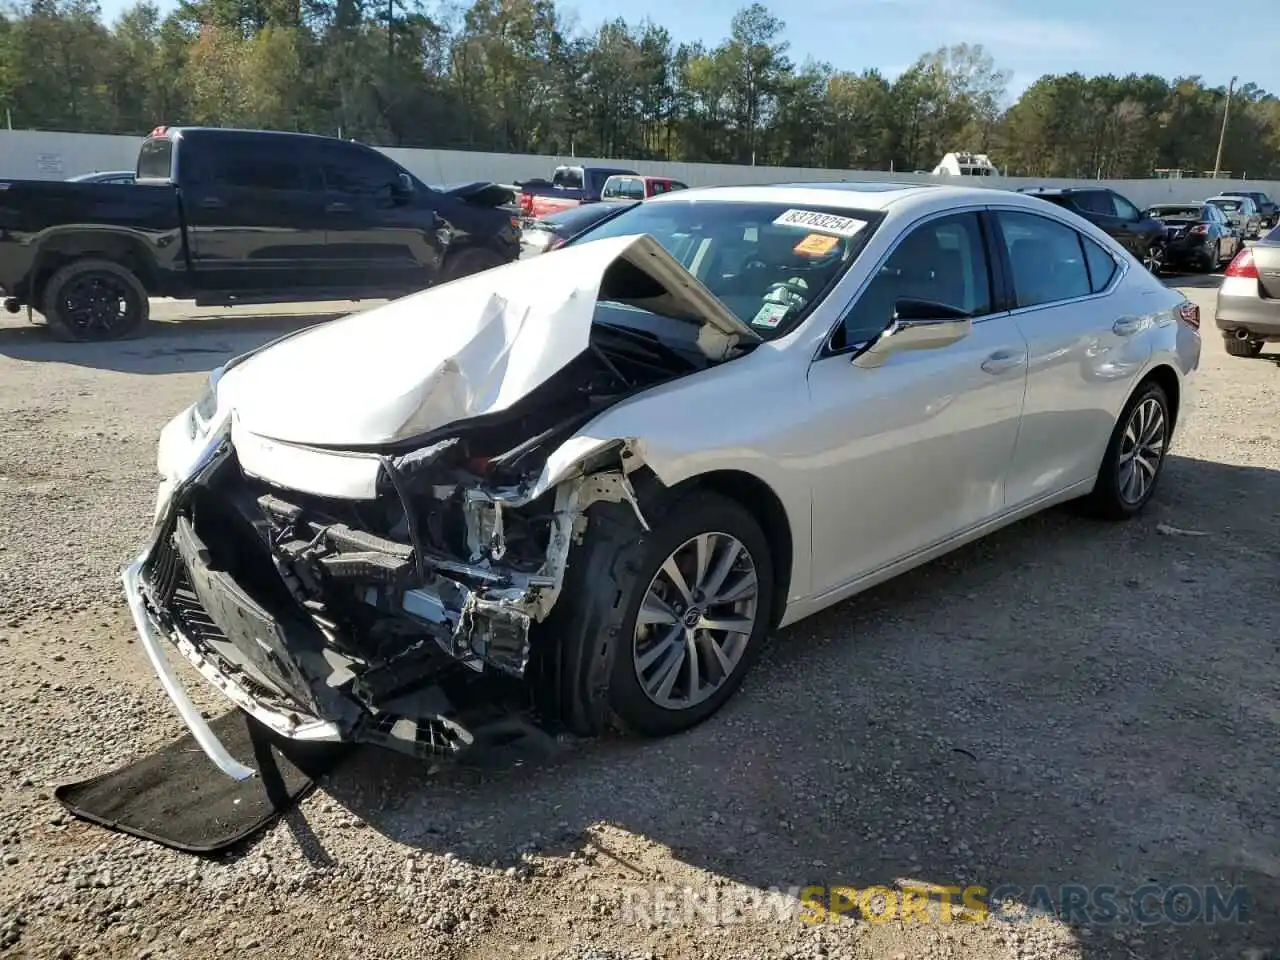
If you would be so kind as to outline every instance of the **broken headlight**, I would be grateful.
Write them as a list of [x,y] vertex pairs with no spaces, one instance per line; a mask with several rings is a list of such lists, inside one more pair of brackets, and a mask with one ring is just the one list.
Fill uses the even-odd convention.
[[191,408],[191,436],[194,437],[205,432],[209,423],[217,412],[217,386],[226,367],[220,366],[211,371],[207,379],[203,390],[196,402]]

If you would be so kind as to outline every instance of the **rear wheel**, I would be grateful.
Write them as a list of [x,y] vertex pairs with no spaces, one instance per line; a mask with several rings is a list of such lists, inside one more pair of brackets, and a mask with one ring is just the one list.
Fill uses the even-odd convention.
[[1153,495],[1164,463],[1171,434],[1172,418],[1168,397],[1162,387],[1154,381],[1146,381],[1132,396],[1118,419],[1092,491],[1081,504],[1087,512],[1102,519],[1126,520],[1140,513]]
[[1155,241],[1148,248],[1143,258],[1143,264],[1153,275],[1160,275],[1165,269],[1165,245],[1163,241]]
[[49,331],[56,338],[66,341],[100,341],[120,339],[137,332],[149,318],[149,302],[145,288],[132,272],[119,264],[107,260],[85,259],[66,264],[52,275],[44,291],[43,311]]
[[1261,353],[1264,346],[1263,341],[1251,339],[1239,339],[1233,335],[1224,336],[1224,346],[1227,353],[1232,356],[1246,358],[1257,358]]
[[441,282],[446,282],[484,271],[493,267],[501,265],[506,262],[497,252],[486,247],[469,247],[447,256],[441,276]]

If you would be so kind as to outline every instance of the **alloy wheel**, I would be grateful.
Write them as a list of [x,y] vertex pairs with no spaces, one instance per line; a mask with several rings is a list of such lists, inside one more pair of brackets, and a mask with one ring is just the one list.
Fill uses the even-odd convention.
[[1143,258],[1143,265],[1153,274],[1160,274],[1164,268],[1165,253],[1164,244],[1160,243],[1152,243]]
[[133,293],[120,278],[104,273],[88,273],[78,278],[59,293],[61,313],[67,325],[82,334],[106,338],[122,327],[129,325],[129,313],[137,307],[132,301]]
[[633,643],[633,662],[638,683],[650,701],[666,710],[686,710],[704,702],[722,687],[740,665],[756,626],[760,587],[753,558],[742,542],[727,533],[707,532],[691,538],[675,549],[655,573],[644,595],[637,615]]
[[1140,504],[1148,494],[1156,478],[1165,454],[1167,434],[1165,413],[1162,404],[1155,397],[1148,397],[1133,410],[1122,438],[1118,463],[1118,477],[1120,497],[1130,505]]

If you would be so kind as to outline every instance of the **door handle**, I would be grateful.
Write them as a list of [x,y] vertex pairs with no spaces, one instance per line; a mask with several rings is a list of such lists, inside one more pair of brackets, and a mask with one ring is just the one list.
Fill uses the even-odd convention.
[[351,212],[353,208],[349,204],[342,202],[334,202],[326,205],[325,212],[333,213],[346,212]]
[[1112,329],[1115,334],[1122,337],[1126,337],[1131,336],[1141,330],[1143,325],[1142,319],[1137,317],[1127,316],[1117,319],[1114,323]]
[[226,206],[225,202],[221,199],[217,197],[204,197],[198,201],[198,206],[207,209],[220,209]]
[[1027,356],[1024,352],[1009,350],[1003,350],[992,354],[981,364],[981,369],[990,374],[997,375],[1005,373],[1020,367],[1026,362]]

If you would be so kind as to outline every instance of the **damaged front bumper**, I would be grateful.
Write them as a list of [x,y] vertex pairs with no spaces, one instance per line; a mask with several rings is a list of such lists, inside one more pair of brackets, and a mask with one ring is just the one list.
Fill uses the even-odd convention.
[[469,490],[464,507],[472,550],[484,560],[470,563],[433,555],[429,561],[409,545],[340,523],[319,524],[293,516],[300,508],[272,494],[255,500],[267,522],[288,522],[288,537],[274,530],[271,553],[284,586],[294,571],[348,585],[344,593],[369,614],[406,631],[394,656],[377,658],[355,653],[326,609],[310,600],[293,605],[267,602],[257,581],[243,583],[203,540],[189,505],[211,476],[234,458],[229,429],[224,424],[177,475],[162,485],[151,543],[121,575],[128,603],[142,645],[165,690],[200,747],[224,773],[239,780],[255,772],[228,753],[189,698],[167,656],[173,648],[232,703],[275,732],[289,739],[366,742],[422,757],[446,759],[474,745],[481,724],[502,721],[500,705],[468,701],[457,673],[472,677],[487,670],[522,678],[530,659],[530,628],[550,611],[559,591],[576,522],[594,500],[635,501],[623,473],[597,473],[564,482],[555,489],[553,519],[544,562],[537,573],[515,575],[502,567],[504,500],[479,490]]

